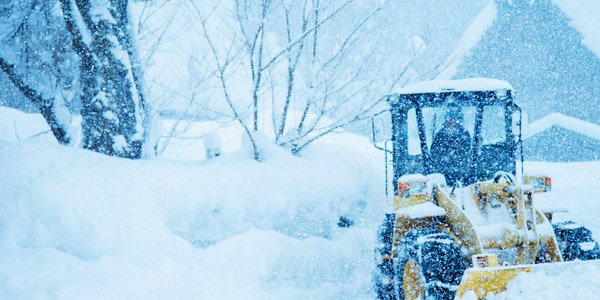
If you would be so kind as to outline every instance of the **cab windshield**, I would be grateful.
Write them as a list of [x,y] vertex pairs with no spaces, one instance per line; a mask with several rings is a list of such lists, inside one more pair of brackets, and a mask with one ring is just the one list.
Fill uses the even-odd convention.
[[[486,105],[480,108],[472,105],[466,106],[460,106],[444,105],[446,106],[433,107],[413,108],[408,111],[407,129],[408,137],[408,153],[410,157],[419,157],[422,162],[424,173],[442,173],[446,178],[447,183],[451,185],[459,181],[464,184],[469,184],[474,176],[481,177],[485,175],[482,167],[489,167],[487,160],[492,160],[490,150],[506,144],[506,129],[505,107],[498,105]],[[422,123],[417,122],[422,117]],[[418,124],[422,124],[421,129]]]

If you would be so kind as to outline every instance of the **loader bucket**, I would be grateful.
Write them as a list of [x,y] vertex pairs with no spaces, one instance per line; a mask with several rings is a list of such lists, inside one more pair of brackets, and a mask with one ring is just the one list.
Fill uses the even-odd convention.
[[600,266],[600,260],[595,261],[580,261],[562,262],[528,265],[509,266],[480,268],[470,268],[466,270],[456,293],[455,299],[459,299],[468,300],[475,299],[473,296],[476,295],[476,299],[485,299],[487,297],[499,293],[505,290],[510,281],[516,277],[520,272],[542,272],[546,275],[556,275],[568,268],[582,264],[587,264],[591,263]]
[[486,268],[471,268],[466,270],[457,291],[455,299],[461,299],[468,291],[472,291],[477,295],[477,299],[484,299],[489,293],[493,294],[497,294],[505,289],[509,281],[516,277],[519,272],[529,272],[534,265],[528,265],[526,266],[494,267]]

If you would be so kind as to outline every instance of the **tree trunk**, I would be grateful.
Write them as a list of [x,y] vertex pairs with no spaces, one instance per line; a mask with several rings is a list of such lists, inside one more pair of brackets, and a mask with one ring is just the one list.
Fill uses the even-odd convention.
[[136,82],[131,61],[131,46],[127,37],[127,1],[112,0],[103,5],[83,0],[60,0],[67,28],[73,39],[73,47],[81,58],[82,112],[83,147],[91,150],[109,155],[130,158],[141,158],[144,130],[142,123],[142,98]]

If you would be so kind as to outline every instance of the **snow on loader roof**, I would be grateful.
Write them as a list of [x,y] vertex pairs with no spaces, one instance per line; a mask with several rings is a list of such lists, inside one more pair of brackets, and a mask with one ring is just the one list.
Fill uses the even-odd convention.
[[406,94],[429,93],[436,93],[454,91],[458,92],[469,91],[479,91],[502,90],[513,90],[513,87],[507,82],[502,80],[485,78],[468,78],[470,79],[447,80],[442,80],[424,81],[411,84],[395,91],[396,94]]

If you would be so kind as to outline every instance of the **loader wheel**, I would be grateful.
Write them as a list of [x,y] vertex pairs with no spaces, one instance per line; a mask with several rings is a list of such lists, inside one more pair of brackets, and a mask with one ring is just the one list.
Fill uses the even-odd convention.
[[553,224],[554,232],[564,261],[571,261],[576,259],[585,260],[600,259],[600,249],[597,242],[593,240],[591,231],[583,226],[570,221],[557,224]]
[[428,299],[448,300],[453,299],[467,265],[459,248],[452,237],[447,233],[437,229],[428,228],[409,231],[403,239],[402,239],[395,267],[395,281],[396,285],[395,294],[399,300]]
[[375,251],[375,255],[376,269],[373,275],[374,288],[377,295],[377,299],[382,300],[396,300],[393,291],[393,280],[394,276],[393,271],[393,259],[382,259],[385,258],[389,258],[392,250],[393,230],[395,219],[395,214],[386,214],[386,216],[379,228],[377,244]]

